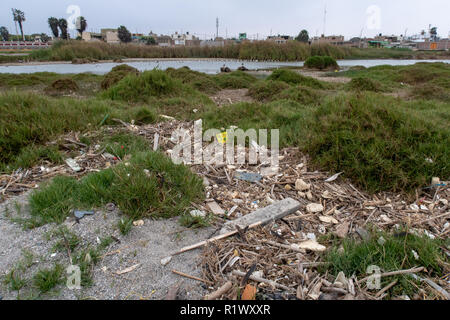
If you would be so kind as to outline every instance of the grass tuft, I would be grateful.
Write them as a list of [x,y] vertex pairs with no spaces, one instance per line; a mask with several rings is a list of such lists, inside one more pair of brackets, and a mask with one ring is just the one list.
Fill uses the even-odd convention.
[[42,224],[53,222],[62,223],[69,214],[71,209],[89,209],[102,206],[110,202],[115,203],[126,216],[134,220],[145,217],[166,218],[182,214],[192,203],[203,199],[203,190],[202,181],[185,166],[175,164],[163,154],[155,152],[142,152],[133,155],[129,162],[120,164],[116,167],[87,175],[79,181],[69,177],[57,177],[45,186],[30,196],[31,215]]
[[[432,240],[427,237],[423,237],[407,233],[400,233],[396,234],[381,232],[372,232],[370,240],[360,242],[356,240],[346,239],[341,243],[337,242],[324,254],[324,261],[329,263],[327,270],[335,275],[342,271],[349,277],[355,274],[359,279],[368,276],[367,269],[370,266],[378,266],[382,272],[387,272],[413,268],[422,266],[426,268],[429,275],[434,276],[442,276],[442,267],[439,261],[445,261],[440,248],[442,244],[440,240]],[[388,284],[394,279],[398,279],[399,283],[392,291],[393,295],[409,294],[416,291],[409,275],[401,275],[396,277],[382,278],[382,287]],[[416,259],[414,252],[418,254],[418,259]],[[380,238],[384,239],[384,243],[379,241]]]

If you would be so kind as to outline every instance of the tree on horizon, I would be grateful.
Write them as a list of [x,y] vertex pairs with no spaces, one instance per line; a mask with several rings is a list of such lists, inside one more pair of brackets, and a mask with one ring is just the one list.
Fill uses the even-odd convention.
[[13,21],[17,22],[19,25],[22,37],[22,38],[25,42],[25,39],[23,29],[23,22],[26,21],[25,14],[23,11],[16,9],[13,8],[12,11],[13,17]]
[[86,19],[82,16],[81,16],[77,18],[76,27],[77,30],[82,37],[82,33],[87,29],[87,23]]
[[68,40],[68,34],[67,30],[68,26],[67,20],[63,18],[61,18],[60,20],[59,18],[58,24],[61,31],[61,38],[65,40]]
[[58,30],[59,25],[59,21],[58,19],[54,17],[50,17],[49,19],[48,17],[48,23],[54,37],[57,38],[59,37],[59,28]]
[[5,26],[1,26],[3,27],[0,27],[0,35],[4,42],[5,41],[9,41],[9,37],[10,35],[8,30]]
[[304,29],[305,30],[302,30],[296,38],[297,41],[307,43],[309,40],[309,35],[308,31]]
[[132,39],[131,34],[125,26],[120,26],[118,29],[118,36],[121,42],[127,43],[131,42]]

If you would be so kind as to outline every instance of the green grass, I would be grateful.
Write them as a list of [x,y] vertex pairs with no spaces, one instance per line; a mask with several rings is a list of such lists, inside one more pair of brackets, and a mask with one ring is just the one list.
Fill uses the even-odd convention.
[[327,70],[332,69],[332,70],[339,69],[339,67],[336,61],[336,60],[329,56],[313,56],[308,58],[305,62],[305,67],[313,69],[323,70]]
[[[406,233],[400,233],[396,234],[381,232],[372,232],[370,240],[360,242],[352,239],[346,239],[341,242],[336,240],[333,245],[324,255],[324,262],[329,263],[328,267],[324,267],[322,271],[327,270],[336,276],[341,270],[348,277],[355,275],[360,279],[368,276],[367,272],[367,268],[374,265],[380,268],[382,273],[407,269],[415,267],[425,267],[429,276],[442,276],[443,269],[440,263],[445,260],[440,247],[443,244],[441,240],[432,240],[427,237],[422,237]],[[413,293],[417,291],[414,284],[416,282],[408,275],[400,275],[398,276],[381,278],[382,288],[395,279],[399,282],[390,292],[390,296],[395,296]],[[418,255],[418,260],[414,256],[413,249]],[[384,238],[385,242],[379,242],[380,237]],[[343,250],[338,249],[342,246]]]
[[236,71],[229,73],[223,73],[216,75],[214,79],[221,89],[233,89],[248,88],[254,83],[259,80],[257,78],[242,71]]
[[126,218],[121,218],[118,222],[117,226],[121,234],[125,236],[126,235],[130,232],[133,226],[133,219],[124,217]]
[[115,124],[112,119],[117,118],[129,122],[136,119],[146,123],[156,121],[157,118],[153,108],[140,106],[127,106],[123,103],[97,99],[89,99],[83,100],[68,98],[51,98],[36,94],[28,93],[21,93],[13,90],[5,93],[0,93],[0,152],[0,171],[10,171],[21,166],[29,166],[37,163],[44,158],[58,163],[62,160],[55,147],[45,147],[46,143],[62,134],[72,131],[96,130],[103,119],[108,115],[105,124]]
[[199,91],[208,94],[213,94],[221,89],[218,84],[215,80],[214,77],[203,73],[191,70],[187,67],[183,67],[178,69],[168,68],[165,72],[172,78],[180,80],[182,83],[187,84]]
[[382,87],[381,83],[376,80],[373,80],[369,78],[359,77],[358,78],[354,78],[345,86],[348,90],[355,91],[367,91],[378,92],[382,91]]
[[202,181],[185,166],[173,164],[170,158],[156,152],[135,153],[128,163],[122,163],[113,168],[90,174],[78,181],[69,177],[57,177],[45,186],[33,193],[30,198],[31,213],[36,225],[52,222],[62,223],[69,214],[71,209],[90,209],[102,206],[111,202],[115,203],[126,216],[134,220],[144,217],[165,218],[182,214],[192,203],[203,199]]
[[[448,165],[450,136],[450,130],[447,124],[450,116],[450,107],[448,103],[429,102],[424,105],[417,101],[404,102],[394,98],[368,92],[362,94],[342,94],[326,97],[319,107],[310,104],[306,105],[290,100],[273,101],[269,104],[243,103],[230,106],[222,110],[220,114],[208,112],[203,116],[205,128],[217,128],[235,125],[245,129],[253,128],[272,129],[280,129],[280,147],[297,146],[311,156],[314,165],[332,172],[342,172],[359,186],[370,192],[386,191],[384,190],[412,192],[417,188],[426,186],[433,176],[446,177],[450,176],[450,169]],[[432,159],[432,164],[425,160]]]
[[135,153],[148,151],[150,149],[149,142],[144,138],[127,133],[118,133],[111,136],[105,136],[103,144],[102,142],[101,147],[105,149],[105,151],[119,158],[120,159],[124,159],[126,155],[131,155]]
[[311,77],[304,76],[299,73],[292,70],[286,69],[278,69],[273,71],[273,73],[266,80],[271,80],[282,81],[289,84],[294,85],[302,85],[317,89],[322,89],[328,86],[324,83]]
[[64,275],[64,269],[60,264],[55,264],[52,269],[44,269],[39,271],[34,275],[33,279],[33,283],[36,288],[42,293],[47,293],[58,285],[63,283]]
[[418,85],[430,84],[449,90],[450,88],[450,64],[437,62],[435,63],[417,63],[413,65],[405,66],[395,66],[383,65],[364,69],[356,70],[355,69],[333,74],[336,76],[342,76],[354,78],[364,78],[381,83],[386,89],[390,88],[391,90],[409,85],[413,86]]
[[252,85],[249,89],[249,95],[256,100],[261,102],[270,101],[278,94],[287,89],[291,87],[288,84],[282,81],[266,80],[268,81],[259,81]]
[[122,64],[122,65],[115,66],[111,71],[104,76],[104,78],[101,83],[101,87],[104,91],[117,83],[128,75],[131,74],[137,75],[140,73],[137,69],[126,64]]
[[103,97],[113,100],[118,100],[131,102],[146,101],[150,96],[159,97],[171,94],[181,93],[181,84],[168,76],[164,71],[159,70],[145,71],[140,75],[130,74],[102,94]]
[[14,291],[18,291],[22,289],[26,284],[26,280],[22,278],[22,277],[19,271],[15,269],[13,269],[8,273],[6,274],[3,280],[3,283],[8,286],[10,290]]

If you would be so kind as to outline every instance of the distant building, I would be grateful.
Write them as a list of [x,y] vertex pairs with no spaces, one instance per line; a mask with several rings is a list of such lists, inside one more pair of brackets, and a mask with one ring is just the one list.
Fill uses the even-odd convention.
[[180,34],[177,32],[174,33],[176,34],[172,34],[171,37],[173,45],[178,46],[192,46],[196,44],[197,42],[197,46],[200,42],[198,38],[192,35],[187,32],[184,34]]
[[293,38],[289,36],[285,35],[280,35],[276,36],[271,36],[267,37],[267,41],[274,42],[278,44],[286,44],[289,40],[293,40]]
[[449,50],[450,48],[450,39],[442,39],[438,41],[428,41],[418,42],[416,43],[418,51],[419,50]]
[[323,36],[323,35],[320,37],[314,37],[311,42],[315,44],[322,44],[339,45],[343,45],[344,43],[344,36],[340,35],[338,36],[334,35],[328,36]]
[[105,42],[113,44],[118,43],[120,43],[120,40],[118,36],[118,32],[117,29],[101,29],[102,38]]

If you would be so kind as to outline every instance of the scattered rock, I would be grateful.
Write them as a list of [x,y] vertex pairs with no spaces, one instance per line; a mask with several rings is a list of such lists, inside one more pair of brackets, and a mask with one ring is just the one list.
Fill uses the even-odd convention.
[[193,217],[202,217],[202,218],[206,217],[206,213],[204,211],[196,210],[192,210],[191,212],[190,210],[190,215]]
[[332,217],[326,216],[321,216],[320,215],[319,220],[325,223],[334,224],[338,224],[339,222],[339,221]]
[[224,215],[225,213],[225,211],[214,201],[212,202],[208,202],[207,205],[212,212],[216,215]]
[[318,242],[311,240],[307,240],[309,241],[305,241],[294,246],[299,249],[303,249],[312,251],[317,252],[322,252],[326,250],[326,247],[322,245],[321,246]]
[[168,265],[171,261],[172,260],[172,256],[171,256],[161,259],[161,265],[164,266]]
[[295,183],[295,189],[299,191],[305,191],[310,189],[311,187],[311,185],[306,183],[303,179],[297,179]]
[[324,209],[322,205],[323,204],[312,203],[310,204],[308,204],[306,208],[308,213],[315,213],[322,212]]
[[361,238],[365,241],[368,241],[370,239],[370,235],[365,229],[358,227],[356,227],[356,231]]
[[144,221],[142,220],[136,220],[138,221],[134,221],[133,224],[134,226],[139,227],[143,226],[144,225]]
[[347,235],[349,230],[350,224],[351,223],[345,222],[336,227],[336,231],[333,233],[340,238],[346,238]]

